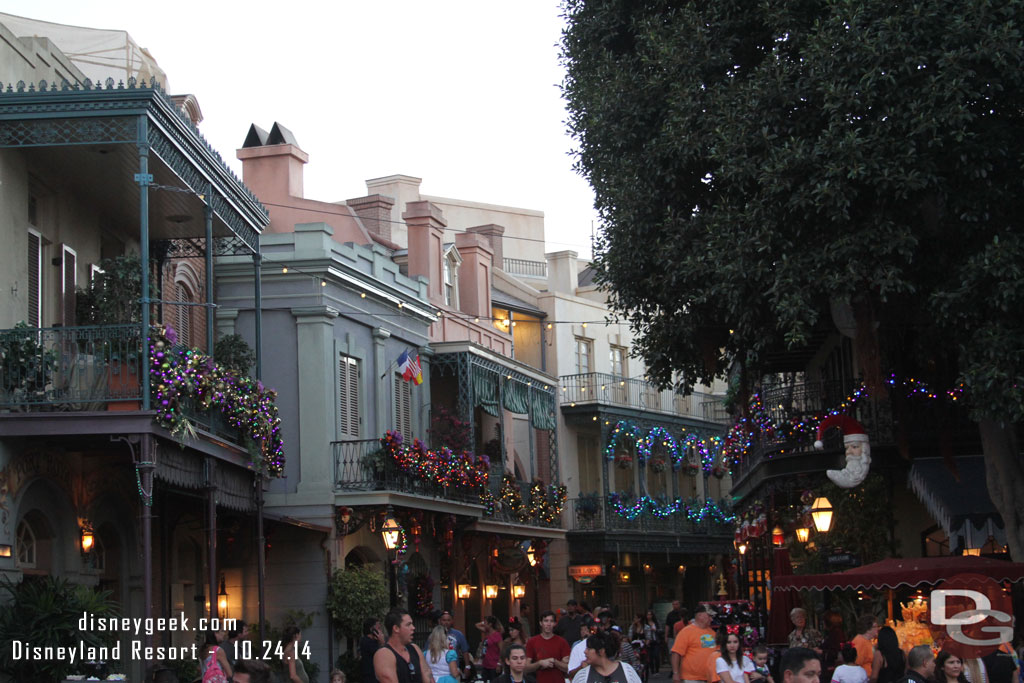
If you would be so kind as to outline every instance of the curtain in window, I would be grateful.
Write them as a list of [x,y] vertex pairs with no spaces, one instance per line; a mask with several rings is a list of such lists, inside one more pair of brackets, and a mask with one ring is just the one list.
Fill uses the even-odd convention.
[[472,371],[472,380],[475,405],[480,407],[491,416],[498,417],[497,383],[498,379],[496,374],[485,369],[473,366]]

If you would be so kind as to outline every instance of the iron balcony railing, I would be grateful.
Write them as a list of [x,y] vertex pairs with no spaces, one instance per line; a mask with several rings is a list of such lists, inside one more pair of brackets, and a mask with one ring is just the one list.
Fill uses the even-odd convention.
[[513,258],[503,258],[503,270],[507,273],[511,275],[540,278],[547,278],[547,261],[536,261]]
[[[530,493],[532,486],[532,482],[524,481],[517,481],[516,484],[518,488],[523,506],[521,513],[517,514],[510,505],[504,504],[500,499],[496,502],[493,515],[490,519],[511,524],[535,526],[553,528],[561,528],[561,521],[565,511],[564,507],[561,513],[548,520],[542,518],[538,516],[529,516],[526,512],[530,506]],[[498,497],[497,489],[492,486],[495,496]],[[495,476],[492,472],[492,484]]]
[[729,416],[723,404],[723,396],[698,392],[685,396],[670,390],[660,391],[655,385],[640,379],[627,378],[605,373],[594,372],[560,377],[561,391],[561,405],[574,407],[583,404],[598,404],[633,408],[693,418],[725,425],[729,420]]
[[480,504],[480,491],[440,485],[418,479],[400,470],[396,463],[382,451],[379,439],[331,441],[334,465],[335,489],[345,491],[390,491],[475,504]]
[[651,532],[655,533],[701,535],[733,535],[733,528],[730,524],[714,521],[709,518],[699,522],[691,521],[683,511],[661,518],[648,513],[644,513],[631,520],[621,515],[608,505],[600,496],[571,499],[570,512],[571,517],[570,524],[572,531],[634,531],[640,533]]
[[0,331],[0,410],[102,410],[117,402],[130,408],[141,399],[140,377],[142,360],[141,327],[136,324],[80,327],[50,328],[19,327]]

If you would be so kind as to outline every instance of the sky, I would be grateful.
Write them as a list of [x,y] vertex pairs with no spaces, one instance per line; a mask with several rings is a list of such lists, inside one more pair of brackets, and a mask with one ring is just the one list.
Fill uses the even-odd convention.
[[309,158],[304,177],[306,198],[335,201],[366,195],[366,179],[399,173],[422,178],[422,194],[519,207],[544,211],[548,251],[572,249],[589,258],[592,229],[598,224],[590,186],[572,170],[572,141],[565,129],[566,114],[558,86],[563,78],[558,45],[564,24],[557,1],[411,0],[251,2],[161,3],[74,0],[6,0],[2,12],[65,24],[127,31],[140,46],[147,48],[169,77],[171,94],[195,94],[204,117],[199,130],[240,176],[242,167],[235,156],[252,122],[268,131],[275,121],[291,130]]

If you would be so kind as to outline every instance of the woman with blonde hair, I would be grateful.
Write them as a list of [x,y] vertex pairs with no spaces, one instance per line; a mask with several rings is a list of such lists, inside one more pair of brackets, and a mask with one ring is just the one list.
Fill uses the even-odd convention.
[[457,683],[460,675],[458,664],[458,655],[456,650],[449,648],[448,636],[444,626],[438,625],[432,630],[428,639],[426,652],[424,654],[435,683]]

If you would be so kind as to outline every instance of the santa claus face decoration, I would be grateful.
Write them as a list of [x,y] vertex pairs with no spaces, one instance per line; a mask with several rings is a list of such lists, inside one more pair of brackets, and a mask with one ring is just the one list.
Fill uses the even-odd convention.
[[818,439],[815,443],[815,448],[821,451],[824,447],[822,439],[827,430],[833,427],[837,427],[841,429],[844,435],[844,442],[846,457],[845,467],[840,470],[827,470],[826,474],[831,481],[841,488],[852,488],[861,484],[868,475],[871,461],[870,454],[870,445],[867,434],[863,426],[855,420],[845,415],[833,415],[822,420],[818,427]]

